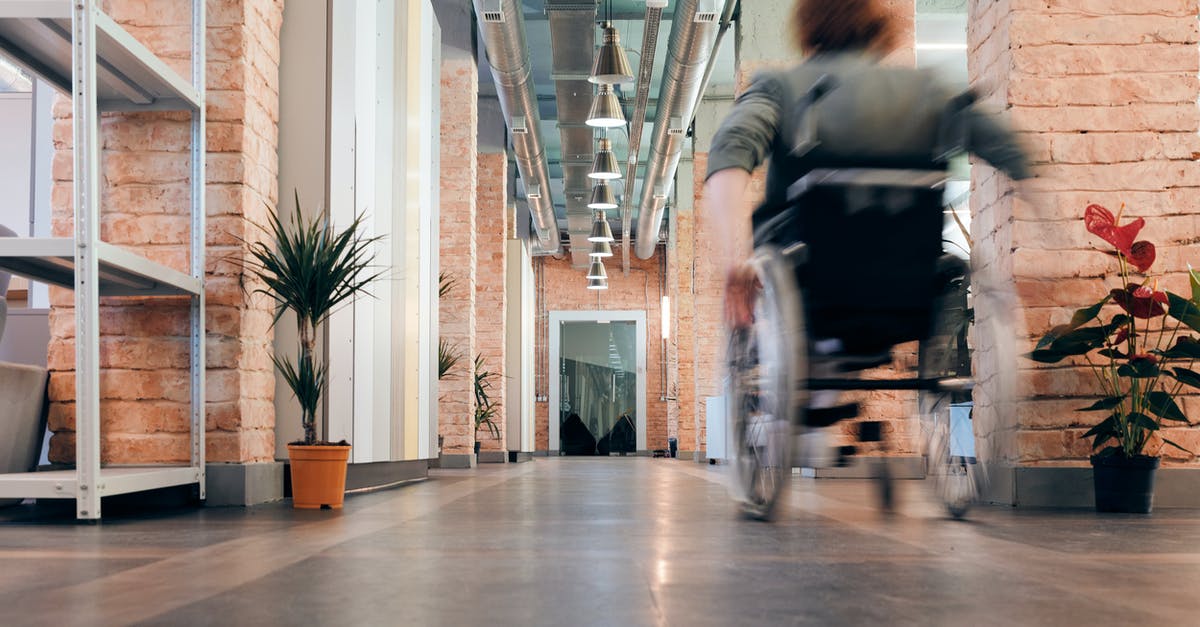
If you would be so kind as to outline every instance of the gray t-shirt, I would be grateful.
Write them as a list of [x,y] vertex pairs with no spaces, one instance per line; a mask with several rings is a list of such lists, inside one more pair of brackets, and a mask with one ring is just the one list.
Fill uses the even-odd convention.
[[[1010,128],[994,116],[986,114],[978,105],[955,106],[956,93],[941,83],[933,71],[879,65],[872,57],[859,53],[821,54],[791,68],[760,73],[740,96],[714,137],[708,160],[706,177],[720,170],[736,167],[750,172],[769,158],[765,206],[785,202],[787,186],[812,169],[836,167],[877,167],[932,168],[946,167],[937,160],[943,154],[947,123],[961,131],[963,147],[1018,180],[1032,176],[1025,155]],[[806,96],[820,79],[828,85],[826,93],[806,108]],[[799,137],[814,140],[802,152],[794,153]]]

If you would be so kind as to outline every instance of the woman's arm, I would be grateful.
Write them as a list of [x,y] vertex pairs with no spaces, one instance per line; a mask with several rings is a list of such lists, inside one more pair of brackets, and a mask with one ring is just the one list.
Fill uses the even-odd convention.
[[750,173],[765,160],[778,132],[780,120],[781,88],[771,74],[760,74],[739,97],[714,137],[708,158],[704,200],[705,217],[716,236],[716,249],[710,252],[716,257],[714,261],[726,276],[725,313],[727,322],[737,328],[751,322],[750,301],[753,278],[746,270],[744,263],[750,254],[752,235],[749,215],[745,208],[745,195],[750,179]]

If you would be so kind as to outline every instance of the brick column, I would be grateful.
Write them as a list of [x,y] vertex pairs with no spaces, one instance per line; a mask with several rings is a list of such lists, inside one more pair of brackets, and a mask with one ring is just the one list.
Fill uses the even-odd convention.
[[[508,161],[505,152],[479,153],[477,158],[478,180],[476,212],[477,254],[475,299],[476,351],[483,357],[485,369],[498,375],[491,388],[491,400],[499,405],[494,419],[500,431],[500,438],[495,438],[485,431],[478,434],[481,439],[481,461],[503,462],[507,460],[506,431],[506,318],[507,296],[506,283],[507,273]],[[484,456],[482,451],[497,452]]]
[[[1096,250],[1099,244],[1085,231],[1080,218],[1087,203],[1097,203],[1117,209],[1124,202],[1124,216],[1147,218],[1145,237],[1158,245],[1157,273],[1167,273],[1165,288],[1187,294],[1188,286],[1182,274],[1188,262],[1195,264],[1196,211],[1200,208],[1200,172],[1194,159],[1200,150],[1197,98],[1200,93],[1196,0],[1049,3],[1020,0],[1002,3],[972,0],[969,21],[969,70],[972,82],[996,108],[1009,109],[1014,125],[1021,129],[1041,166],[1035,203],[1014,199],[1011,182],[976,160],[972,168],[972,228],[976,256],[991,277],[1015,287],[1027,327],[1019,344],[1023,348],[1053,325],[1067,322],[1071,309],[1095,302],[1113,286],[1111,264]],[[1074,412],[1096,393],[1091,373],[1078,367],[1040,367],[1020,359],[1019,392],[1029,398],[1019,403],[1013,415],[984,417],[994,423],[991,446],[1000,461],[1025,466],[1082,464],[1091,450],[1081,435],[1100,414]],[[1168,437],[1196,451],[1200,430],[1171,428]],[[1194,458],[1165,447],[1161,452],[1169,460],[1196,462]],[[994,368],[986,354],[976,356],[977,367]],[[1189,397],[1183,405],[1196,416],[1200,403]]]
[[[249,222],[265,223],[268,208],[276,205],[279,30],[283,16],[281,0],[212,0],[208,3],[207,62],[208,111],[207,250],[207,458],[209,462],[266,462],[274,459],[274,380],[271,361],[271,308],[261,297],[247,297],[238,265],[223,260],[245,254],[238,237],[257,237]],[[101,305],[101,461],[122,464],[188,461],[188,305],[173,299],[105,299]],[[103,162],[101,237],[184,272],[188,272],[189,210],[189,117],[162,113],[106,115],[101,124]],[[51,411],[51,461],[74,462],[74,298],[68,290],[53,289],[49,354]],[[103,7],[117,21],[183,76],[189,76],[188,2],[149,5],[131,0],[112,0]],[[53,235],[67,237],[73,234],[70,102],[63,98],[56,104],[53,210]]]
[[461,359],[449,378],[439,381],[439,433],[442,437],[443,467],[473,465],[474,426],[473,361],[476,351],[476,288],[477,242],[476,210],[478,177],[477,152],[477,124],[478,72],[474,60],[468,56],[443,57],[441,70],[440,217],[440,271],[456,282],[450,292],[441,298],[439,316],[440,336],[456,348]]

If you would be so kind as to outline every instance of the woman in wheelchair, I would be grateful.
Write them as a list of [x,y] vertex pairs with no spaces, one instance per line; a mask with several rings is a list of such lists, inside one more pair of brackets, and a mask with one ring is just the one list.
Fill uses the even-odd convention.
[[[793,429],[806,436],[822,433],[819,428],[856,414],[856,406],[836,406],[839,389],[918,389],[929,475],[960,476],[962,481],[937,481],[951,511],[959,516],[982,488],[973,456],[947,444],[950,401],[969,399],[970,384],[951,365],[955,330],[964,326],[967,267],[943,257],[943,189],[951,157],[970,151],[1016,180],[1031,176],[1024,152],[1008,126],[980,110],[972,93],[957,94],[940,83],[932,72],[880,63],[897,45],[897,25],[881,0],[796,0],[789,25],[806,60],[788,68],[759,73],[740,96],[713,139],[707,166],[705,205],[715,232],[731,234],[717,251],[726,269],[725,317],[731,333],[729,355],[732,432],[743,511],[754,518],[770,517],[794,465],[819,466],[814,450],[802,446],[800,459],[792,459]],[[893,345],[921,341],[918,378],[886,382],[838,378],[840,374],[888,363]],[[750,218],[738,214],[753,170],[767,161],[766,198]],[[881,496],[884,507],[891,507],[891,483],[881,463]],[[881,440],[880,425],[865,423],[860,440]],[[961,302],[956,319],[945,313]]]

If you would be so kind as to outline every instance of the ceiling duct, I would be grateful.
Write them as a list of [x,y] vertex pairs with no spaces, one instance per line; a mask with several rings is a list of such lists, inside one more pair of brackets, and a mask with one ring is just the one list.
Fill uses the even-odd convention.
[[588,268],[591,245],[586,239],[591,230],[593,215],[587,204],[592,193],[592,179],[588,176],[594,161],[595,139],[594,128],[586,124],[592,107],[594,85],[587,80],[592,68],[596,37],[596,3],[573,0],[546,0],[545,7],[549,23],[558,126],[561,142],[561,163],[570,253],[573,266],[581,268]]
[[527,197],[533,222],[540,240],[541,248],[550,254],[559,249],[559,235],[550,188],[550,176],[540,132],[540,116],[532,78],[520,0],[474,0],[474,8],[480,19],[479,28],[495,84],[500,105],[512,133],[513,150],[518,169],[527,189],[543,191],[536,196]]
[[712,0],[680,0],[676,3],[653,130],[652,141],[640,199],[635,252],[640,259],[651,259],[657,246],[663,213],[671,190],[683,146],[686,128],[690,122],[703,87],[705,71],[715,44],[720,23],[709,16],[718,12],[720,3]]

